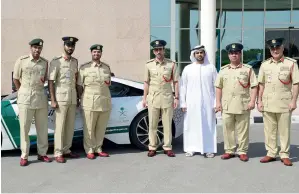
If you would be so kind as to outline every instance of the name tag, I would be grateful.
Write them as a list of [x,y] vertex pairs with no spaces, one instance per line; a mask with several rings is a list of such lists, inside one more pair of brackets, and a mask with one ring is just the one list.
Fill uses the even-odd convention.
[[65,75],[67,79],[70,79],[70,70],[68,70]]
[[283,66],[284,67],[280,67],[280,71],[288,71],[289,69],[289,67]]
[[245,75],[246,77],[247,73],[248,72],[240,72],[240,75]]

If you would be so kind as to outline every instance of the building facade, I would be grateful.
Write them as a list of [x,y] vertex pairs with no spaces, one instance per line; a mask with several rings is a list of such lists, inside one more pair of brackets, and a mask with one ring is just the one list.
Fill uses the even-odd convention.
[[208,52],[209,56],[218,69],[229,62],[228,56],[225,48],[227,44],[235,42],[244,44],[243,57],[243,62],[248,63],[254,66],[257,73],[261,61],[269,57],[270,53],[265,44],[266,40],[278,37],[283,37],[286,39],[285,48],[285,55],[299,60],[299,0],[175,0],[150,0],[151,26],[151,40],[158,38],[166,39],[168,43],[169,57],[177,61],[181,71],[184,66],[190,63],[190,49],[199,44],[204,44],[208,47]]
[[261,61],[269,57],[270,53],[265,44],[266,40],[278,37],[286,38],[285,55],[299,60],[299,0],[99,0],[51,0],[2,0],[2,23],[1,94],[6,95],[12,92],[12,74],[14,63],[19,56],[28,54],[29,50],[28,42],[35,37],[43,38],[45,42],[43,56],[49,60],[62,53],[62,36],[75,36],[79,38],[74,55],[81,64],[90,60],[89,46],[95,43],[104,44],[103,61],[107,62],[116,76],[138,81],[142,81],[144,64],[148,59],[153,57],[149,42],[157,39],[163,39],[167,41],[166,50],[166,56],[176,61],[181,71],[190,61],[190,49],[199,44],[203,44],[207,47],[210,60],[219,68],[229,62],[225,47],[228,43],[237,42],[244,44],[243,57],[243,62],[251,64],[257,72]]
[[42,56],[49,60],[62,54],[63,45],[62,36],[74,36],[79,39],[73,56],[77,58],[80,65],[91,60],[90,50],[90,46],[95,43],[103,45],[103,51],[102,60],[110,65],[113,72],[116,76],[124,77],[129,79],[140,80],[143,78],[143,68],[145,63],[149,58],[150,25],[149,0],[49,0],[1,0],[2,12],[1,23],[2,21],[1,52],[2,56],[1,61],[1,95],[6,95],[12,92],[12,73],[15,62],[17,58],[23,55],[29,54],[29,47],[28,42],[34,38],[39,37],[45,41]]

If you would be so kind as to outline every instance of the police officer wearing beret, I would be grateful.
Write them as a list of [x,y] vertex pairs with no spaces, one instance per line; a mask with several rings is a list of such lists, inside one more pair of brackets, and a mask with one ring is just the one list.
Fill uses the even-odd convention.
[[261,65],[258,77],[259,85],[258,108],[263,114],[265,139],[265,146],[267,151],[267,155],[259,161],[262,163],[274,162],[278,153],[277,136],[279,134],[281,147],[279,154],[282,163],[287,166],[292,166],[292,163],[289,158],[290,152],[290,137],[291,119],[292,111],[296,109],[297,107],[296,103],[298,98],[299,82],[298,64],[294,59],[283,56],[284,46],[284,38],[277,38],[266,41],[272,57],[264,61]]
[[[153,48],[153,52],[156,57],[148,61],[145,65],[144,91],[143,102],[143,106],[148,107],[149,123],[149,148],[148,157],[152,157],[156,155],[156,151],[158,147],[157,136],[157,131],[160,114],[162,114],[162,119],[164,135],[164,146],[163,144],[164,154],[170,157],[176,157],[172,149],[172,124],[173,114],[174,108],[177,108],[178,102],[178,76],[177,67],[174,61],[171,60],[164,57],[166,41],[162,40],[156,40],[150,43]],[[173,96],[172,84],[174,85],[175,95]]]
[[13,80],[14,83],[18,92],[17,102],[19,110],[20,134],[20,145],[22,154],[21,155],[20,166],[28,166],[28,158],[30,146],[30,140],[28,134],[30,130],[32,119],[34,118],[35,122],[37,137],[38,160],[45,162],[52,162],[46,155],[48,148],[48,117],[47,112],[48,104],[47,95],[44,89],[44,84],[47,78],[48,61],[42,57],[40,55],[42,51],[44,42],[40,37],[29,42],[30,48],[31,53],[29,55],[21,56],[16,62],[14,67]]
[[105,63],[100,60],[102,55],[103,46],[99,44],[95,44],[90,47],[91,54],[92,60],[80,66],[79,75],[77,83],[78,91],[80,97],[82,93],[81,101],[81,105],[83,109],[84,133],[84,148],[88,159],[95,159],[96,155],[102,157],[109,157],[109,153],[103,152],[102,147],[106,129],[110,116],[112,106],[111,103],[111,96],[109,88],[111,84],[111,73],[109,65]]
[[223,126],[224,144],[225,154],[222,155],[221,159],[229,159],[235,156],[236,141],[235,140],[235,133],[237,133],[238,141],[238,145],[237,154],[240,160],[245,162],[249,160],[247,155],[249,144],[250,111],[254,109],[257,95],[257,87],[258,83],[255,74],[250,65],[244,64],[241,63],[241,52],[243,48],[243,45],[239,43],[233,43],[226,46],[226,48],[230,60],[230,64],[223,66],[220,71],[215,81],[216,93],[216,112],[220,111],[222,112]]
[[55,108],[56,116],[54,139],[54,154],[55,160],[59,163],[64,163],[66,162],[65,158],[76,158],[80,156],[70,150],[72,143],[74,131],[74,127],[76,110],[76,106],[78,103],[76,87],[77,76],[78,72],[78,60],[72,56],[73,52],[74,52],[76,43],[79,40],[75,37],[63,37],[62,39],[64,43],[63,48],[63,53],[55,58],[50,62],[49,73],[49,88],[51,96],[51,107]]

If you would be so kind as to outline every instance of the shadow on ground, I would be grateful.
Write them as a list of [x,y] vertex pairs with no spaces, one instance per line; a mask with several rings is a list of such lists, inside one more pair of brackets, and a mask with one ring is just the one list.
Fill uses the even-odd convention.
[[[112,142],[106,139],[105,139],[104,143],[103,150],[111,155],[125,154],[130,153],[141,153],[146,154],[146,151],[140,150],[132,145],[119,145]],[[248,154],[249,158],[261,158],[266,155],[265,146],[263,142],[253,142],[249,144],[249,150]],[[183,147],[183,140],[182,136],[173,141],[173,150],[177,155],[184,154]],[[86,156],[84,151],[82,142],[74,142],[73,145],[72,150],[80,155],[79,159],[80,158],[85,158]],[[291,160],[294,162],[299,162],[299,145],[290,145]],[[10,151],[2,151],[1,154],[2,157],[20,157],[20,150],[14,150]],[[217,144],[217,152],[216,156],[221,156],[224,152],[224,144],[225,143],[221,142]],[[49,157],[53,157],[54,150],[53,145],[50,145],[48,152]],[[30,150],[30,156],[37,156],[37,150],[34,146]],[[36,160],[37,161],[32,161],[33,163],[40,162]],[[73,160],[72,158],[68,160]]]

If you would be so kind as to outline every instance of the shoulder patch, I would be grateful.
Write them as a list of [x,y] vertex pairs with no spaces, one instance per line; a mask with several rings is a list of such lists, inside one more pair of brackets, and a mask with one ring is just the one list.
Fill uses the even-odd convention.
[[230,65],[228,64],[226,65],[221,67],[221,69],[224,69],[228,67]]
[[39,57],[46,62],[48,62],[48,60],[43,57]]
[[80,68],[82,68],[92,63],[92,61],[88,61],[90,62],[87,62],[81,65]]
[[75,60],[78,61],[78,59],[74,57],[71,58]]
[[101,62],[102,64],[107,66],[110,67],[107,63]]
[[110,69],[110,66],[106,63],[102,62],[100,63],[106,66]]
[[247,64],[243,64],[243,66],[248,68],[252,68],[253,67]]
[[154,61],[154,59],[152,59],[148,61],[145,63],[149,63]]
[[53,60],[57,60],[63,57],[61,56],[56,56],[58,57],[54,57]]
[[164,59],[168,62],[175,63],[173,60],[166,58]]
[[261,62],[264,63],[270,60],[272,58],[269,58],[267,59]]
[[31,57],[29,55],[25,55],[23,56],[22,56],[19,58],[20,60],[25,59]]
[[298,63],[297,62],[295,59],[287,57],[284,58],[293,62],[294,62]]

